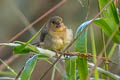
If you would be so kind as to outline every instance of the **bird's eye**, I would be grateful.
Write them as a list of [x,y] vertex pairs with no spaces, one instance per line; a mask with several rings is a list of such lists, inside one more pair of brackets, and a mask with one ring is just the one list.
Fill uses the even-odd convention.
[[55,21],[52,21],[53,24],[55,24]]

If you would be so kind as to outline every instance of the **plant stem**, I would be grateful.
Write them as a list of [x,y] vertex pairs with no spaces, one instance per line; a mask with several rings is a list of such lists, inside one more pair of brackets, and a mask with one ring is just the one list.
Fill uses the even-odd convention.
[[[93,59],[94,63],[96,63],[96,49],[94,37],[94,32],[92,27],[90,28],[91,38],[92,47]],[[95,80],[99,80],[99,74],[97,68],[94,73]]]

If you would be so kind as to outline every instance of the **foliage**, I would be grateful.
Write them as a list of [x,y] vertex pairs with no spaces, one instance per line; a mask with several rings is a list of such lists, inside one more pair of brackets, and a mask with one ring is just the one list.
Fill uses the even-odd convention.
[[[114,43],[115,43],[112,49],[109,53],[108,59],[109,58],[112,56],[114,50],[118,43],[119,45],[120,43],[120,34],[119,21],[119,17],[116,10],[114,3],[112,2],[103,12],[101,17],[94,20],[93,19],[83,22],[78,28],[75,34],[75,38],[77,37],[78,37],[76,41],[75,40],[74,46],[74,50],[75,52],[86,53],[87,51],[87,31],[88,31],[87,27],[92,23],[98,25],[98,28],[99,26],[110,39],[111,37]],[[47,59],[52,57],[52,58],[56,55],[55,52],[48,50],[42,49],[30,44],[30,43],[37,35],[41,30],[41,28],[29,41],[25,43],[23,42],[18,41],[14,43],[1,43],[0,45],[4,45],[8,46],[13,47],[13,52],[16,54],[27,54],[34,51],[35,55],[28,59],[20,76],[18,77],[22,80],[30,80],[31,75],[34,69],[37,62],[37,60],[42,59]],[[82,57],[75,56],[71,57],[67,57],[69,58],[65,59],[65,63],[66,75],[64,76],[64,80],[75,80],[79,79],[82,80],[86,80],[88,76],[89,72],[88,69],[88,61],[86,57]],[[97,56],[95,44],[94,35],[93,30],[91,30],[91,36],[92,50],[94,58],[94,63],[96,63],[96,56]],[[107,3],[109,3],[110,0],[98,0],[99,4],[99,6],[100,10],[104,8]],[[99,79],[99,75],[97,69],[95,72],[94,79],[98,80]],[[7,66],[10,71],[16,75],[16,72],[13,70],[6,64],[1,60],[1,62]],[[55,70],[53,73],[53,77],[55,74]],[[81,35],[79,37],[78,36],[80,33]],[[113,37],[110,36],[114,35],[113,36]],[[116,78],[115,78],[116,80],[118,79]]]

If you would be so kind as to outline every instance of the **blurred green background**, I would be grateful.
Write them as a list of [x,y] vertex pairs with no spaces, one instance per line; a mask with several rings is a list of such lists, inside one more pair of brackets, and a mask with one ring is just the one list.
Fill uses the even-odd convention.
[[[62,0],[0,0],[0,43],[6,42],[9,40],[19,32],[21,31],[31,23],[41,16],[50,9],[61,1]],[[48,19],[53,16],[59,16],[63,17],[65,25],[73,29],[74,33],[75,32],[77,27],[87,19],[84,18],[86,18],[87,12],[89,12],[88,18],[87,20],[89,20],[93,18],[98,12],[99,11],[98,4],[97,0],[90,0],[90,9],[88,10],[88,1],[86,0],[66,0],[66,1],[63,5],[58,8],[52,13],[47,16],[36,24],[17,39],[17,40],[27,42]],[[31,80],[39,80],[40,75],[47,69],[50,64],[49,64],[45,61],[43,61],[39,60],[31,78]],[[26,54],[28,55],[22,55],[18,58],[13,61],[9,64],[15,71],[19,72],[19,71],[25,63],[28,58],[29,58],[30,54]],[[103,48],[103,43],[101,35],[102,35],[100,28],[96,27],[96,25],[92,25],[94,28],[95,37],[97,53],[99,53]],[[8,47],[6,47],[0,49],[0,58],[4,60],[9,59],[13,54],[12,49]],[[120,59],[119,61],[120,55],[119,48],[117,47],[112,58],[113,61],[117,63],[120,63]],[[110,70],[114,73],[120,75],[120,64],[118,65],[111,64],[110,66]],[[91,52],[91,44],[89,30],[88,31],[88,52]],[[49,80],[51,76],[51,70],[46,76],[44,80]],[[61,80],[61,76],[57,71],[56,78],[55,80]],[[33,42],[33,43],[39,41],[39,35]],[[107,50],[108,52],[113,44],[111,41],[111,43]],[[58,66],[61,68],[62,72],[64,72],[64,66],[60,65],[62,66]],[[108,37],[106,35],[105,38],[107,42]],[[8,71],[8,69],[5,69],[5,71]],[[3,76],[5,75],[0,75]],[[120,4],[120,1],[119,2]]]

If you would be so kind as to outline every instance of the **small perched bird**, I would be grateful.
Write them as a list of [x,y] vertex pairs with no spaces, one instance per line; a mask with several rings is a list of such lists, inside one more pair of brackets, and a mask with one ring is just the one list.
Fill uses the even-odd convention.
[[40,42],[44,42],[43,48],[51,50],[58,51],[62,50],[66,45],[70,43],[73,37],[73,33],[71,29],[69,29],[64,25],[63,20],[62,18],[58,16],[55,16],[51,18],[50,19],[46,25],[44,27],[42,31],[41,30]]

